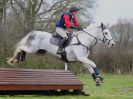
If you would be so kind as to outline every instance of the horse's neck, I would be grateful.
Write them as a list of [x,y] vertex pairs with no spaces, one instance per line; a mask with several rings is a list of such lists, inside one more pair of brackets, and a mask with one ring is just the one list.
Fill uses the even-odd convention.
[[[86,33],[82,31],[80,31],[77,33],[78,37],[82,44],[83,44],[88,47],[88,48],[94,44],[96,40],[95,37],[98,37],[98,29],[94,29],[88,30],[89,29],[84,29],[84,31],[88,32]],[[88,33],[88,34],[87,35],[87,33]],[[89,36],[89,34],[90,34],[90,35]]]

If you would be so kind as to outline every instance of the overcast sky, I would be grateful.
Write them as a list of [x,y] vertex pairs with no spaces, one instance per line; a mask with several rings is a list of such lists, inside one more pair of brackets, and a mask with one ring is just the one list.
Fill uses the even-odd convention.
[[98,23],[102,22],[106,23],[110,22],[108,23],[112,24],[116,23],[119,18],[133,18],[133,0],[96,0],[98,1],[97,3],[98,5],[95,10],[94,19],[95,22]]

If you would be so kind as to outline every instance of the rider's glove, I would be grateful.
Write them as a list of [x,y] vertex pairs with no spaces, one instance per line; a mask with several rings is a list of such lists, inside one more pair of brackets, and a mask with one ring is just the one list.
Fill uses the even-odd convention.
[[82,31],[84,29],[80,27],[77,27],[71,26],[70,29],[77,29],[78,31]]
[[84,29],[81,27],[77,27],[77,28],[78,31],[82,31]]
[[71,26],[70,29],[77,29],[77,27]]

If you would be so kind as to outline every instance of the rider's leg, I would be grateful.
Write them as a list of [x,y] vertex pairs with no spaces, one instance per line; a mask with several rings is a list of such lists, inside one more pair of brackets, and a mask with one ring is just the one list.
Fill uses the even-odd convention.
[[60,41],[58,51],[57,49],[57,54],[60,54],[64,52],[63,50],[63,46],[68,38],[67,33],[66,35],[67,32],[68,31],[62,28],[57,27],[56,30],[57,34],[59,34],[63,39]]
[[59,27],[56,27],[56,33],[60,35],[60,36],[64,38],[64,37],[68,38],[67,33],[69,33],[67,30]]
[[57,49],[57,54],[60,54],[64,52],[63,50],[63,46],[65,43],[67,39],[65,36],[61,41],[60,40],[58,51]]

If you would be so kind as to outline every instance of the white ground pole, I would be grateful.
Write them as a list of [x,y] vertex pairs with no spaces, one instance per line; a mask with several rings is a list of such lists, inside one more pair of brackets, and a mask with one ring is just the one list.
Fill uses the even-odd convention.
[[68,70],[68,63],[65,62],[65,70]]

